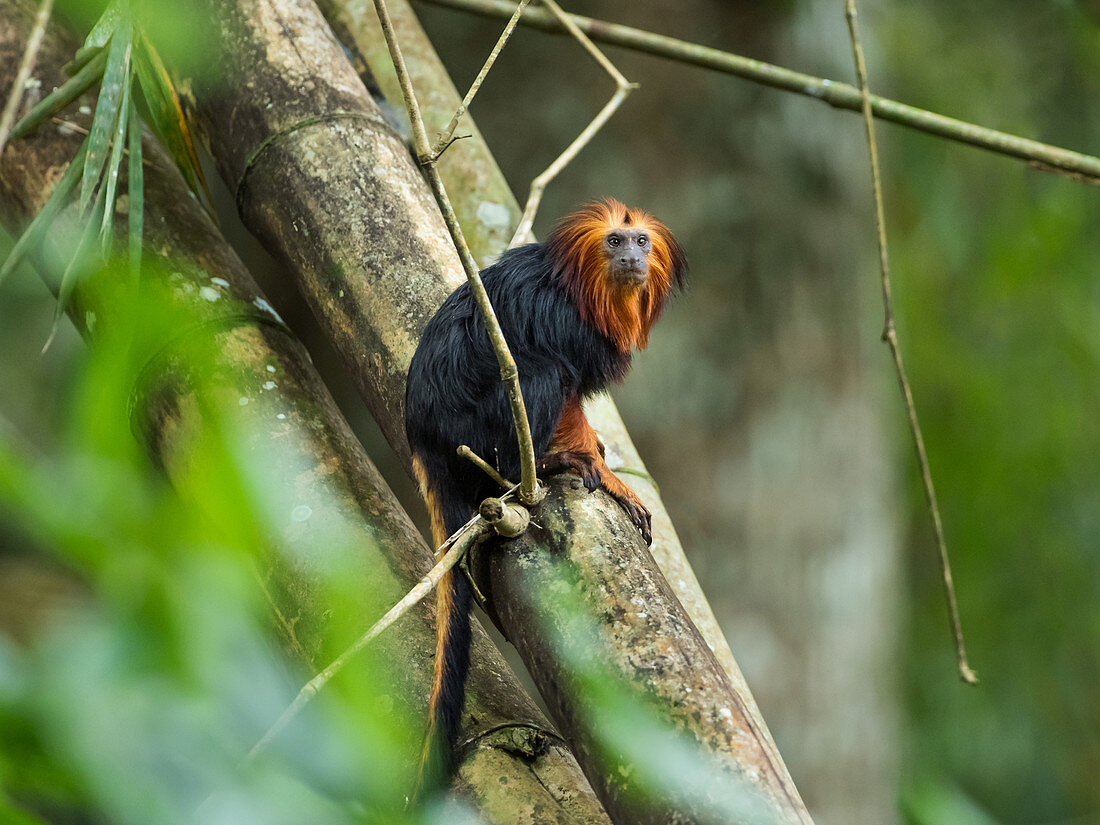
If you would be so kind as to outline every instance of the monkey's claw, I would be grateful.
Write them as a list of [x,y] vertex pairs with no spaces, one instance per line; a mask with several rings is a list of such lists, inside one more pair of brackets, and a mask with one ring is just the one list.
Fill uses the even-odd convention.
[[652,544],[651,513],[640,500],[631,491],[630,495],[616,496],[618,502],[641,533],[648,547]]

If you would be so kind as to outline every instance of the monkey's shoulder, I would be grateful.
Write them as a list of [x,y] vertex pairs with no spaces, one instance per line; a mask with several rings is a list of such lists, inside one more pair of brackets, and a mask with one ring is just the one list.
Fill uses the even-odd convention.
[[630,365],[630,352],[621,352],[610,339],[585,319],[573,296],[556,274],[546,244],[530,244],[509,251],[483,273],[487,291],[508,341],[516,340],[517,358],[522,372],[524,360],[539,361],[546,359],[552,361],[562,373],[563,384],[572,391],[588,394],[623,378]]
[[[554,273],[544,244],[530,244],[509,250],[481,272],[482,283],[522,375],[553,370],[561,373],[563,389],[589,394],[623,378],[630,366],[630,353],[621,352],[608,337],[583,319],[579,308]],[[497,382],[497,367],[488,335],[468,282],[453,291],[428,324],[415,361],[427,358],[456,371],[460,366],[468,382]]]

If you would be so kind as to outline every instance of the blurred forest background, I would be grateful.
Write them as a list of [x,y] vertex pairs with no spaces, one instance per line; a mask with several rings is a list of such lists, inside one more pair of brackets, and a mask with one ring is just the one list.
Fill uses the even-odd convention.
[[[669,311],[616,398],[788,765],[819,825],[905,822],[932,825],[1100,823],[1100,232],[1100,190],[1023,164],[885,123],[879,129],[898,326],[936,480],[971,660],[983,681],[970,689],[957,680],[928,517],[882,331],[867,152],[856,114],[697,68],[610,48],[607,53],[640,90],[546,193],[535,233],[578,204],[608,194],[656,213],[680,237],[692,264],[692,287]],[[1100,9],[1092,2],[863,0],[859,5],[873,91],[916,106],[1083,152],[1100,148]],[[613,90],[605,75],[570,40],[519,28],[471,111],[522,203],[528,184],[588,121]],[[842,0],[648,0],[573,0],[566,10],[702,43],[827,78],[853,78]],[[47,450],[57,440],[84,348],[71,328],[42,356],[54,303],[41,283],[24,273],[0,292],[0,416]],[[412,514],[422,513],[415,494],[285,280],[262,283],[282,314],[307,342],[343,408]],[[465,89],[503,24],[420,3],[416,10],[459,88]],[[9,629],[29,620],[28,578],[17,579],[24,537],[0,527],[0,617]],[[223,228],[259,274],[278,270],[233,222],[232,202],[223,205]]]

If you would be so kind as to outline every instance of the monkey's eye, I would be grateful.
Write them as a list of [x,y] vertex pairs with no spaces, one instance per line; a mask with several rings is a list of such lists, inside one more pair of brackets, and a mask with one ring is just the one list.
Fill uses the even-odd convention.
[[608,244],[613,247],[619,246],[621,242],[620,238],[616,236],[612,236],[607,239]]
[[648,244],[648,238],[645,236],[640,236],[637,240],[638,246],[643,247]]

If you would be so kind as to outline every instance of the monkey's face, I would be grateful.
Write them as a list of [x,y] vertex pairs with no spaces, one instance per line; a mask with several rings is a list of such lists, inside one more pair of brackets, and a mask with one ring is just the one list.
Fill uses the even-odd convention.
[[650,233],[647,229],[621,226],[608,231],[603,242],[603,251],[607,264],[608,272],[612,282],[627,287],[636,288],[645,284],[649,274],[649,257],[651,249]]

